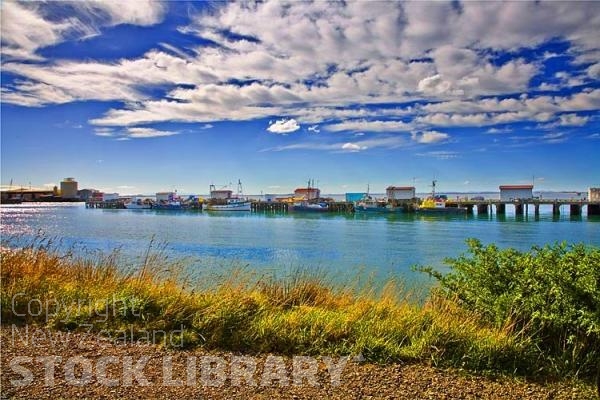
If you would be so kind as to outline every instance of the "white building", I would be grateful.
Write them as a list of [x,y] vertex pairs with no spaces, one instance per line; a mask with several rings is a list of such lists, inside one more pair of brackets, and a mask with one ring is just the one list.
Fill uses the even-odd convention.
[[533,185],[499,185],[500,193],[500,200],[504,201],[508,201],[524,199],[533,199]]
[[416,197],[415,187],[410,187],[406,186],[402,187],[398,186],[390,186],[386,188],[386,195],[388,199],[395,200],[408,200],[412,199]]
[[223,189],[219,190],[212,190],[210,193],[210,197],[213,199],[227,199],[231,198],[233,193],[232,190],[228,190]]
[[590,187],[588,191],[588,200],[592,202],[596,202],[600,201],[600,188],[592,188]]

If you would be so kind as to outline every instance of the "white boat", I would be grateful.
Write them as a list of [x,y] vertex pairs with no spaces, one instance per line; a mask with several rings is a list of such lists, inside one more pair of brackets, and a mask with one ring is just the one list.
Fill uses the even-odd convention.
[[246,199],[238,198],[232,198],[228,199],[226,204],[210,204],[205,208],[209,211],[251,211],[251,201]]
[[144,199],[134,197],[128,202],[124,204],[125,208],[128,209],[150,209],[151,207],[151,203],[146,201],[144,201]]
[[[240,180],[238,180],[238,188],[236,197],[227,198],[225,204],[209,203],[206,207],[206,211],[251,211],[251,201],[246,198],[242,196],[242,185]],[[213,192],[212,188],[211,186],[211,192]]]

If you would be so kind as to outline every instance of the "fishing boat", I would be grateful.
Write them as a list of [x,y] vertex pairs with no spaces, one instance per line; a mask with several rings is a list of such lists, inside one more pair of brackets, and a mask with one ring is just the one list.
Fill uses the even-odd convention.
[[[237,193],[235,197],[227,198],[224,204],[220,204],[216,203],[208,204],[206,208],[209,211],[251,211],[251,201],[244,197],[243,196],[242,184],[240,180],[238,180],[238,186]],[[210,189],[211,193],[215,192],[213,184]]]
[[157,200],[152,206],[153,209],[162,210],[183,210],[183,205],[181,199],[176,192],[169,192],[165,193],[157,193]]
[[144,199],[134,197],[128,202],[124,204],[125,208],[128,209],[150,209],[152,206],[150,202]]
[[447,200],[445,196],[438,195],[437,196],[435,192],[436,180],[432,180],[432,191],[431,195],[421,202],[416,211],[421,214],[461,214],[463,215],[467,213],[467,209],[462,207],[446,207],[446,200]]
[[329,210],[329,206],[328,204],[324,202],[310,203],[307,201],[303,201],[301,202],[297,202],[293,204],[293,210],[296,211],[301,211],[320,212],[324,212]]
[[294,202],[292,207],[293,211],[322,212],[329,211],[329,205],[325,202],[319,201],[320,195],[320,190],[314,186],[314,180],[309,180],[307,188],[299,188],[295,190],[294,194],[298,196],[302,196],[302,200]]
[[355,203],[355,208],[354,208],[356,212],[371,212],[392,213],[403,212],[403,209],[400,207],[396,207],[391,204],[388,204],[388,201],[384,199],[376,199],[369,195],[369,186],[367,192],[360,200]]

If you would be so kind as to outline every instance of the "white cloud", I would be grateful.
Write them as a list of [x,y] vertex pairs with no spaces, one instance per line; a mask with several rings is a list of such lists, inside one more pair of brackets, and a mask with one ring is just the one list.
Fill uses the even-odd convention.
[[427,131],[420,133],[413,133],[412,137],[416,142],[424,144],[430,144],[437,143],[445,141],[449,138],[449,135],[445,133],[434,131]]
[[[57,43],[101,33],[103,27],[125,23],[151,25],[162,20],[168,6],[154,1],[125,3],[113,0],[100,2],[54,3],[29,3],[5,2],[2,6],[2,41],[4,54],[13,54],[3,65],[3,70],[20,78],[4,86],[1,101],[26,106],[40,106],[90,100],[119,101],[123,104],[90,121],[97,125],[123,127],[170,121],[204,123],[247,120],[287,115],[290,127],[281,129],[278,123],[266,129],[287,134],[303,124],[324,124],[328,131],[408,132],[446,126],[483,126],[520,121],[549,122],[562,113],[598,109],[600,90],[583,92],[569,96],[544,96],[516,98],[488,97],[500,95],[513,97],[528,90],[530,79],[541,71],[543,61],[558,54],[543,54],[526,61],[515,56],[513,50],[532,48],[557,37],[570,43],[569,53],[588,70],[576,76],[559,76],[560,85],[578,85],[598,78],[598,30],[597,6],[590,2],[463,2],[458,5],[448,2],[301,2],[219,3],[191,15],[192,23],[179,31],[213,41],[215,46],[188,46],[184,51],[168,43],[157,43],[157,48],[135,58],[107,61],[52,60],[48,63],[15,62],[13,57],[38,58],[37,50]],[[388,105],[424,99],[438,103],[393,108]],[[153,98],[153,87],[168,88],[165,98]],[[541,82],[540,88],[554,89],[555,81]],[[509,56],[499,64],[497,54]],[[60,10],[49,18],[49,10]],[[239,85],[227,82],[253,82]]]
[[509,133],[513,131],[512,128],[505,127],[503,128],[489,128],[486,132],[486,133],[491,134],[496,134]]
[[365,146],[361,146],[355,143],[353,143],[347,142],[349,143],[344,143],[341,148],[343,150],[351,152],[357,152],[362,150],[366,150],[368,148]]
[[326,143],[310,141],[264,149],[261,151],[274,151],[297,150],[310,150],[335,152],[344,151],[363,151],[377,148],[392,149],[404,146],[410,143],[402,136],[387,136],[350,142],[346,142]]
[[285,134],[297,131],[300,127],[300,126],[295,119],[291,118],[292,119],[284,119],[278,120],[270,124],[267,130],[270,132],[280,134]]
[[357,131],[384,132],[405,131],[409,131],[414,128],[411,124],[400,121],[388,121],[378,120],[370,121],[362,119],[363,120],[351,120],[325,126],[326,130],[335,132],[342,131]]
[[585,125],[588,121],[590,117],[584,116],[579,116],[576,114],[562,114],[559,118],[559,126],[581,126]]
[[82,39],[93,36],[98,35],[102,26],[112,26],[124,23],[138,25],[152,25],[161,21],[166,10],[166,6],[160,2],[149,0],[140,0],[133,2],[124,2],[116,0],[105,0],[92,2],[59,2],[47,3],[6,1],[2,3],[1,23],[2,39],[2,53],[4,58],[32,60],[42,60],[40,56],[36,54],[36,50],[71,39]]
[[159,130],[151,128],[133,127],[126,128],[125,137],[135,139],[142,138],[149,138],[170,136],[179,134],[179,132],[173,131],[167,131]]
[[431,157],[436,158],[442,160],[446,160],[455,158],[459,157],[459,153],[452,151],[427,151],[429,152],[417,153],[418,156]]
[[109,137],[114,136],[115,132],[115,130],[111,128],[99,127],[98,127],[94,129],[94,133],[96,136]]

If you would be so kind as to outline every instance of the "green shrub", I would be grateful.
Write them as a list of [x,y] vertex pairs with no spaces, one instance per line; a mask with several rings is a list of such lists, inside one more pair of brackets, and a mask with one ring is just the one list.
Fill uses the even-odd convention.
[[562,243],[540,247],[534,246],[529,252],[522,252],[512,249],[501,250],[494,245],[483,246],[478,240],[468,239],[468,253],[457,258],[446,259],[445,263],[451,268],[449,273],[443,274],[430,268],[418,268],[439,281],[442,294],[448,298],[456,298],[462,307],[479,313],[485,321],[498,327],[511,325],[515,331],[530,338],[539,351],[539,373],[558,375],[590,376],[597,370],[600,357],[600,248],[581,244],[569,245]]

